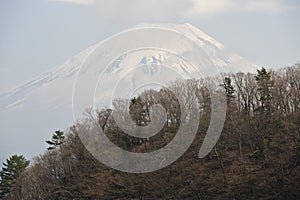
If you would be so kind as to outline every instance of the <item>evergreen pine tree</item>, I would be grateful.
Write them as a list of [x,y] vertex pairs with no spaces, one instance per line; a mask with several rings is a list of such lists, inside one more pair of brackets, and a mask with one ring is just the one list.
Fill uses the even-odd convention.
[[25,159],[22,155],[18,156],[19,155],[14,155],[5,161],[7,162],[2,164],[4,165],[0,173],[1,180],[0,178],[0,198],[7,196],[16,182],[17,179],[29,164],[29,161]]
[[50,150],[54,149],[64,143],[64,141],[65,137],[63,132],[59,130],[58,131],[54,131],[56,132],[52,135],[52,139],[45,142],[51,146],[46,149]]
[[270,114],[271,109],[272,91],[271,92],[274,83],[273,82],[271,78],[271,71],[268,72],[263,66],[261,70],[258,69],[257,71],[258,75],[255,76],[255,80],[257,81],[258,87],[259,99],[258,99],[261,103],[261,108],[262,112],[265,112]]
[[226,93],[227,99],[232,98],[234,98],[235,97],[234,92],[235,94],[235,90],[233,86],[232,87],[232,82],[230,77],[225,77],[222,85],[224,88]]

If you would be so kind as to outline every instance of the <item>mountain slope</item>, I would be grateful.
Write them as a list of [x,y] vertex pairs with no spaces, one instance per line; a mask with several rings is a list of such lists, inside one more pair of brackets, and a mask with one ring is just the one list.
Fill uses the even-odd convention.
[[[256,66],[242,57],[235,54],[229,54],[225,49],[223,45],[197,28],[190,24],[142,24],[128,30],[152,28],[160,28],[174,31],[194,42],[190,46],[184,43],[173,43],[176,47],[178,51],[176,55],[166,51],[153,48],[147,48],[120,55],[104,69],[103,66],[93,65],[90,67],[81,68],[82,64],[85,60],[100,44],[93,45],[71,58],[61,65],[38,76],[27,82],[0,96],[0,122],[6,133],[1,133],[0,151],[3,152],[3,158],[17,151],[29,156],[35,155],[45,149],[44,142],[55,129],[64,128],[72,124],[72,95],[74,83],[77,78],[77,83],[76,88],[82,87],[81,93],[76,93],[77,97],[84,99],[81,105],[76,105],[79,109],[78,114],[82,113],[84,108],[92,105],[84,101],[85,93],[85,88],[94,83],[95,98],[96,106],[110,106],[110,102],[112,95],[117,98],[119,94],[132,95],[136,87],[140,86],[145,80],[149,81],[158,79],[163,80],[165,85],[176,76],[188,78],[195,74],[193,67],[186,61],[181,58],[193,53],[193,45],[199,47],[203,53],[200,59],[209,63],[206,70],[210,71],[210,67],[217,67],[222,71],[254,71]],[[100,85],[95,85],[101,73],[103,77]],[[161,45],[167,47],[169,41],[165,40]],[[107,53],[112,50],[119,47],[114,47],[111,49],[106,49]],[[149,34],[146,38],[156,37]],[[119,83],[116,89],[111,87]],[[80,78],[76,76],[80,70]],[[106,57],[105,53],[100,56]]]

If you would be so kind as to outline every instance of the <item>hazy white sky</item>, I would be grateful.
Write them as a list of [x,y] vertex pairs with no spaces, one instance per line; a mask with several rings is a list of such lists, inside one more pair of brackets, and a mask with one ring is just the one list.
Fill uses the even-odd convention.
[[141,23],[182,23],[189,22],[196,26],[225,45],[228,49],[267,67],[275,68],[295,63],[300,61],[300,1],[296,0],[29,0],[25,1],[4,0],[0,1],[0,94],[44,71],[62,63],[63,61],[91,45],[96,43],[111,35],[131,26]]

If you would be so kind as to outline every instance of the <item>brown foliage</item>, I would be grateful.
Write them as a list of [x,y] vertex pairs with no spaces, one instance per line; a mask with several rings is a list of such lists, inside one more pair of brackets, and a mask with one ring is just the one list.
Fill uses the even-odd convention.
[[[187,84],[196,90],[201,112],[201,117],[197,136],[190,148],[181,158],[166,168],[151,173],[139,174],[132,174],[116,171],[105,166],[92,157],[82,144],[76,130],[76,126],[72,127],[65,143],[60,148],[53,151],[49,151],[35,159],[34,163],[18,181],[16,188],[11,194],[10,199],[45,199],[49,200],[62,199],[299,199],[300,195],[300,103],[300,66],[296,65],[271,73],[274,84],[271,102],[272,112],[266,119],[259,108],[261,104],[257,91],[257,85],[253,74],[227,74],[232,80],[236,93],[230,103],[222,135],[213,151],[205,158],[201,160],[197,156],[209,123],[210,115],[210,97],[201,80],[191,80],[184,82],[174,82],[170,87],[174,91],[181,88],[183,84]],[[111,115],[111,110],[103,110],[98,113],[98,122],[111,141],[123,148],[135,152],[148,152],[162,147],[172,140],[180,123],[180,113],[178,109],[178,103],[171,91],[165,88],[158,92],[148,91],[144,92],[138,102],[132,102],[130,113],[135,121],[141,125],[149,123],[147,116],[147,108],[156,103],[160,103],[166,108],[168,120],[163,130],[156,136],[143,140],[126,135],[116,125]]]

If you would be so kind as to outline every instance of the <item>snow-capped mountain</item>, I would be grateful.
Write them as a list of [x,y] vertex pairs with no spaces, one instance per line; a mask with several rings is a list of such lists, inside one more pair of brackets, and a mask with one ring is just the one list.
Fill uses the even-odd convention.
[[[63,129],[72,124],[72,105],[76,107],[79,115],[83,112],[84,108],[90,106],[94,103],[98,106],[110,106],[111,97],[116,97],[132,95],[143,82],[163,81],[164,85],[175,77],[197,77],[197,71],[192,64],[183,58],[190,57],[196,47],[200,51],[199,58],[205,67],[202,69],[205,75],[213,66],[222,71],[254,71],[257,66],[238,55],[228,53],[222,44],[190,24],[142,24],[125,31],[125,35],[131,31],[149,29],[171,30],[181,37],[178,39],[187,38],[178,43],[167,35],[145,31],[143,37],[148,39],[152,45],[144,48],[137,48],[131,51],[118,53],[108,64],[102,67],[102,62],[94,59],[108,57],[122,48],[122,43],[113,43],[109,47],[104,43],[99,43],[88,48],[71,58],[61,65],[40,75],[4,94],[0,95],[0,122],[2,127],[6,127],[9,133],[1,133],[0,151],[7,155],[16,152],[31,156],[35,155],[45,149],[44,141],[49,138],[56,129]],[[138,37],[130,38],[137,41],[142,38]],[[176,53],[167,50],[170,46]],[[32,144],[33,139],[41,142]],[[84,98],[90,98],[93,93],[93,101]],[[160,40],[151,41],[159,36]],[[78,99],[82,102],[79,106]]]

